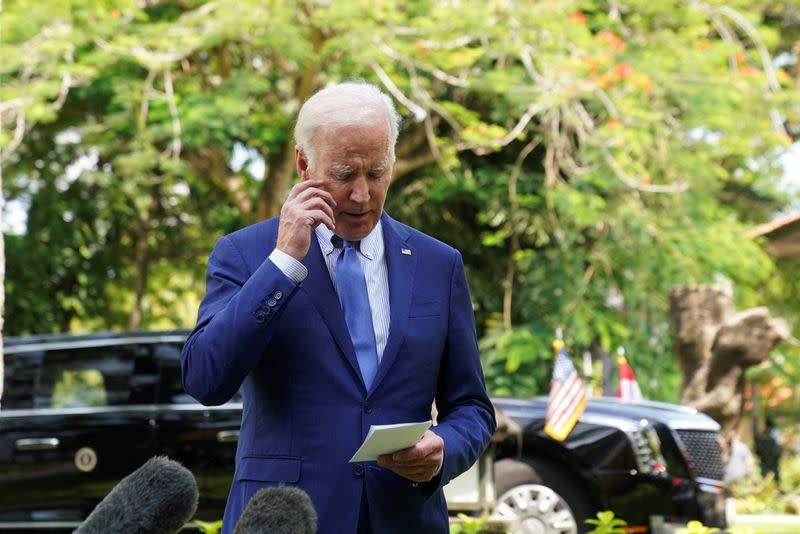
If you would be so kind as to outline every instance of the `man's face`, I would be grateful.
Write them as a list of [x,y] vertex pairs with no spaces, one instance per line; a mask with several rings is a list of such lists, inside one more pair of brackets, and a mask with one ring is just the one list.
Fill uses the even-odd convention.
[[303,180],[312,179],[322,180],[336,202],[335,215],[335,234],[346,240],[360,240],[367,236],[379,221],[390,182],[393,167],[389,147],[388,123],[381,116],[362,125],[324,128],[317,132],[315,143],[315,159],[313,168],[303,164],[302,158],[298,159],[298,170]]

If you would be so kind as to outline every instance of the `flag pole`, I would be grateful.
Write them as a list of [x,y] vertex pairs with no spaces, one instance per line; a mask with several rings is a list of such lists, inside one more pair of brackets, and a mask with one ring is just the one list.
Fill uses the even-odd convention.
[[588,350],[583,352],[583,369],[584,377],[586,380],[586,390],[588,399],[593,397],[592,382],[593,373],[592,356]]

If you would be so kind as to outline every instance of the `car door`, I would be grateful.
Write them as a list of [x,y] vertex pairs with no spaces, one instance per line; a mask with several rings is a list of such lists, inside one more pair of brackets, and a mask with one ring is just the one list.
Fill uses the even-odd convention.
[[0,469],[0,514],[13,514],[24,522],[76,524],[86,517],[94,507],[118,482],[145,462],[153,453],[153,405],[131,397],[131,382],[137,346],[122,339],[111,339],[107,345],[97,341],[65,343],[46,347],[32,386],[33,396],[30,409],[3,408],[2,417],[3,448]]
[[30,414],[33,408],[34,386],[44,355],[44,350],[30,350],[18,353],[16,346],[6,347],[4,358],[5,368],[3,398],[0,407],[0,523],[21,522],[30,517],[18,508],[20,500],[27,499],[25,482],[30,475],[30,464],[15,464],[16,442],[22,438],[14,429],[21,426],[22,414]]
[[241,415],[241,404],[236,397],[231,403],[216,407],[203,406],[185,392],[182,385],[180,363],[181,343],[160,343],[154,347],[153,359],[157,362],[160,376],[158,394],[157,446],[160,454],[164,454],[180,462],[194,474],[200,489],[200,499],[197,515],[199,519],[210,521],[221,520],[233,474]]

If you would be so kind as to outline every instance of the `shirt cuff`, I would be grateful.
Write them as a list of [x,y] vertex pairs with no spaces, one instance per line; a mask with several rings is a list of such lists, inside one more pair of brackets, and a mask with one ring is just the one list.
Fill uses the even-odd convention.
[[278,249],[275,249],[270,253],[269,258],[278,268],[281,272],[297,284],[301,283],[307,276],[308,272],[307,268],[299,261],[293,257]]

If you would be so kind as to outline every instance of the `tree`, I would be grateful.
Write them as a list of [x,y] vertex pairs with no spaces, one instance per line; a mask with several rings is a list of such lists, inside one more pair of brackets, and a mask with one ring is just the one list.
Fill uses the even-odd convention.
[[745,373],[748,368],[762,363],[777,344],[788,337],[788,328],[783,320],[772,317],[766,307],[754,308],[737,313],[733,308],[731,289],[723,286],[679,287],[671,293],[670,318],[676,341],[676,351],[683,374],[681,403],[697,408],[717,420],[727,441],[732,439],[738,427],[744,406]]
[[[792,53],[798,2],[600,0],[509,2],[207,0],[53,0],[38,3],[10,2],[0,21],[9,31],[0,73],[3,123],[12,129],[0,142],[8,153],[6,194],[29,201],[29,227],[26,236],[10,236],[9,248],[39,260],[31,267],[9,267],[10,331],[188,325],[193,318],[205,256],[216,236],[274,213],[293,179],[291,125],[302,99],[328,82],[360,76],[379,83],[395,98],[406,118],[399,145],[396,175],[387,207],[392,214],[459,247],[466,260],[489,380],[497,393],[545,392],[552,355],[548,347],[553,328],[563,326],[572,351],[626,345],[646,395],[675,399],[680,380],[669,333],[667,295],[672,286],[728,279],[737,287],[737,306],[754,306],[767,286],[785,275],[746,232],[792,200],[775,186],[781,171],[776,160],[798,130],[797,66],[785,72],[771,58]],[[95,153],[96,163],[65,185],[66,169]],[[43,280],[51,299],[30,291],[34,280]],[[75,132],[77,143],[59,143],[67,132]]]

